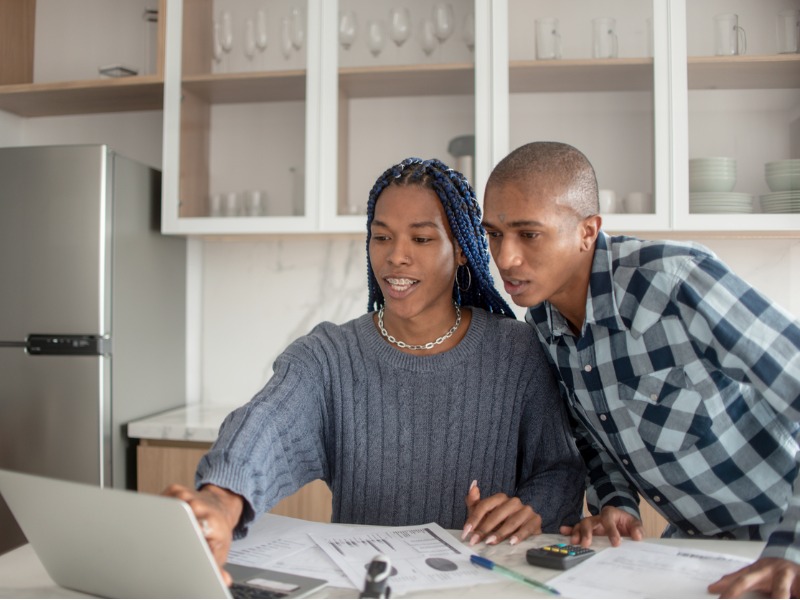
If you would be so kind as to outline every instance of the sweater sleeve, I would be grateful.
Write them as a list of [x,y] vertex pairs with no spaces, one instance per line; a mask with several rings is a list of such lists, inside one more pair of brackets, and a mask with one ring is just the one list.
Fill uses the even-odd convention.
[[245,501],[243,516],[234,533],[235,538],[246,536],[248,524],[283,498],[292,494],[308,482],[318,479],[329,480],[324,440],[324,377],[309,351],[296,341],[274,363],[274,374],[263,389],[248,403],[232,412],[222,423],[217,441],[199,463],[195,479],[196,487],[213,484],[241,495]]
[[522,502],[531,506],[542,517],[542,530],[546,533],[558,533],[560,525],[573,525],[581,519],[586,477],[585,467],[576,446],[569,424],[567,414],[551,371],[534,335],[532,335],[531,359],[530,363],[531,375],[526,393],[526,402],[520,427],[518,495]]

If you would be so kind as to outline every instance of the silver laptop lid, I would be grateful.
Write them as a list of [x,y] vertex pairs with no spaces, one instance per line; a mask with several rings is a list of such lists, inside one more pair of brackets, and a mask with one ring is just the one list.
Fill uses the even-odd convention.
[[110,489],[0,470],[0,491],[51,578],[60,586],[95,595],[110,597],[167,597],[226,598],[230,596],[189,506],[177,499]]

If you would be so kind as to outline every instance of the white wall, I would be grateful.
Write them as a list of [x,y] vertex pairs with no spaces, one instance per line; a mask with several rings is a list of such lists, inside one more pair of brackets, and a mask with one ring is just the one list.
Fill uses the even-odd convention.
[[[309,331],[316,323],[325,320],[341,323],[366,312],[366,253],[363,239],[359,237],[318,238],[301,236],[267,241],[207,241],[203,243],[201,344],[202,350],[202,402],[211,405],[227,406],[245,403],[271,376],[273,361],[288,343]],[[694,240],[709,246],[742,277],[795,315],[800,315],[800,239],[700,239]]]

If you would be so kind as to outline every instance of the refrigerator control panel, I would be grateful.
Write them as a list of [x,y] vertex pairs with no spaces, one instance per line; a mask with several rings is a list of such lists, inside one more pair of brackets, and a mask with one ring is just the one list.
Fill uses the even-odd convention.
[[109,353],[109,340],[103,336],[93,335],[36,334],[32,334],[27,337],[25,349],[28,354],[33,355],[76,355],[80,356],[103,355]]

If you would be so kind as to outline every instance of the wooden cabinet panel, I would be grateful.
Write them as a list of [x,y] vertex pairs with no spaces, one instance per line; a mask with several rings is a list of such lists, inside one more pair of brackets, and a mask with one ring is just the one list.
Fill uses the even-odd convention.
[[[137,490],[141,492],[159,494],[170,484],[176,483],[189,487],[194,487],[194,475],[198,462],[211,446],[207,443],[162,441],[158,440],[140,440],[137,450]],[[325,482],[318,480],[308,484],[291,496],[284,499],[273,508],[272,513],[290,517],[322,522],[330,522],[331,514],[331,494]]]

